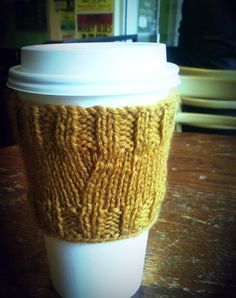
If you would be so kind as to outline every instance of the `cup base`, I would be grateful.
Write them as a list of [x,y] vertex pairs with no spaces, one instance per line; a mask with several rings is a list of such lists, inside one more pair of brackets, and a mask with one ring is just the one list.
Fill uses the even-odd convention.
[[92,243],[73,243],[59,240],[45,235],[45,240],[52,282],[53,286],[58,294],[64,298],[128,298],[133,297],[140,287],[142,280],[147,241],[148,237],[148,231],[146,231],[135,237],[111,242],[90,244]]

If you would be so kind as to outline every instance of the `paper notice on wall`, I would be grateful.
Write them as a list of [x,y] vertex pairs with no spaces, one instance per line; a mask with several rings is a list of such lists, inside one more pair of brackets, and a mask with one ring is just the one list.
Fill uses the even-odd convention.
[[114,0],[76,0],[76,8],[78,12],[88,11],[99,12],[112,12],[113,10],[113,4]]
[[76,27],[75,24],[75,15],[73,11],[60,11],[60,27],[63,40],[64,39],[74,39],[76,35],[75,32]]
[[108,37],[113,35],[113,15],[114,14],[110,13],[102,14],[81,14],[77,15],[77,37],[80,38],[89,38],[104,37]]

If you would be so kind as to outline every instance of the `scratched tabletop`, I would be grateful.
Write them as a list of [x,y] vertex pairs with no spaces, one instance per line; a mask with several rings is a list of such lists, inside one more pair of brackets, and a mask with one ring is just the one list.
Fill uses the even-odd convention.
[[[138,292],[133,297],[137,298],[156,297],[166,298],[205,297],[236,297],[236,137],[192,133],[176,133],[173,138],[168,165],[168,183],[166,195],[158,221],[150,231],[145,263],[143,282]],[[17,297],[54,298],[59,297],[55,292],[51,284],[42,234],[34,222],[26,196],[27,183],[25,178],[23,164],[18,146],[13,146],[0,149],[0,232],[1,236],[0,255],[0,297],[6,298]]]

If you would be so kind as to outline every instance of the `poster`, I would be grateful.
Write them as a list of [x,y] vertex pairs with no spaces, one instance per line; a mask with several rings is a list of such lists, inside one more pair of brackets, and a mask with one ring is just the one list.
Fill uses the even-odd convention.
[[78,12],[88,11],[99,12],[112,12],[113,10],[113,4],[114,0],[77,0],[76,3],[76,7]]
[[105,37],[112,36],[113,34],[113,14],[111,13],[97,14],[90,13],[88,14],[81,14],[77,15],[77,25],[78,23],[77,34],[78,38],[88,38]]
[[86,38],[88,39],[92,38],[105,37],[113,36],[113,8],[114,0],[76,0],[77,22],[77,37],[82,39]]
[[75,29],[75,25],[74,12],[65,11],[61,11],[60,13],[61,23],[60,21],[61,30],[64,31],[74,31]]
[[75,37],[75,28],[76,30],[75,21],[75,16],[73,11],[60,11],[60,28],[63,40],[66,39],[74,39]]

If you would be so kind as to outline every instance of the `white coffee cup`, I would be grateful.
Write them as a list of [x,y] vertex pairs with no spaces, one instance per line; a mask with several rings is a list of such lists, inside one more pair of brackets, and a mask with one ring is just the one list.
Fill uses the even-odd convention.
[[[178,66],[166,62],[166,48],[164,44],[148,43],[76,43],[71,44],[62,44],[40,45],[23,47],[21,53],[21,64],[10,69],[9,73],[8,86],[17,91],[21,99],[37,104],[76,105],[87,107],[98,105],[111,107],[132,106],[153,104],[167,97],[174,88],[179,85]],[[60,296],[67,298],[128,298],[135,294],[140,286],[142,279],[145,255],[148,236],[148,230],[135,237],[103,243],[72,243],[53,238],[45,235],[45,239],[52,282],[54,287]]]

